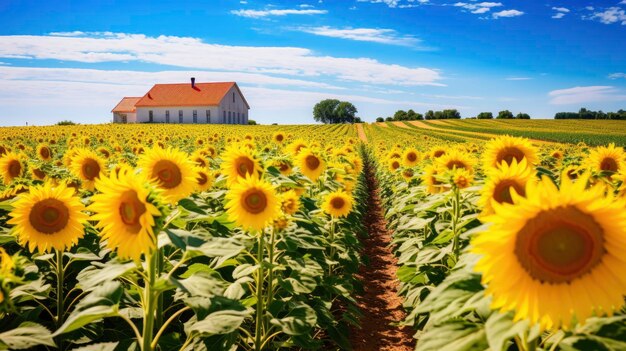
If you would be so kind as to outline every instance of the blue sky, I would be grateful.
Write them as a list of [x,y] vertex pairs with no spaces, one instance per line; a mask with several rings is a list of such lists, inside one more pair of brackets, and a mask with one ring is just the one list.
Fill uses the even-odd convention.
[[112,120],[110,111],[123,96],[141,96],[155,83],[187,82],[192,75],[199,81],[237,81],[251,106],[250,118],[262,123],[310,123],[312,106],[324,97],[352,101],[365,121],[391,115],[398,109],[411,109],[422,113],[430,109],[458,108],[465,118],[484,111],[508,110],[529,113],[534,118],[552,118],[557,111],[575,111],[582,107],[611,111],[626,107],[626,9],[626,0],[596,1],[591,0],[487,1],[401,0],[287,1],[227,0],[205,1],[4,1],[0,5],[0,125],[50,124],[67,118],[81,123],[104,123]]

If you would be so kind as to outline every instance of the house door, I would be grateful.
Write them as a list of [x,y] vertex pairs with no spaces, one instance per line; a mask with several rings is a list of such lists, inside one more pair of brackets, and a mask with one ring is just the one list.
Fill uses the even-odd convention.
[[127,116],[128,115],[124,114],[122,115],[121,116],[121,122],[125,124],[127,123]]

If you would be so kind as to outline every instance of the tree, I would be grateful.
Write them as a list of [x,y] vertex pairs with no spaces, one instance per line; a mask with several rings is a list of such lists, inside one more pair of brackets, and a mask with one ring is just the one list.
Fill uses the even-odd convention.
[[355,123],[356,118],[357,108],[352,103],[333,99],[327,99],[321,101],[314,106],[313,113],[315,121],[328,124],[341,123]]
[[478,114],[476,118],[479,119],[493,119],[493,114],[490,112],[482,112]]
[[422,120],[423,118],[423,117],[420,113],[416,113],[414,110],[410,109],[407,112],[407,119],[411,121],[414,120]]
[[514,117],[513,113],[508,110],[503,110],[498,113],[497,119],[513,119]]
[[385,121],[390,122],[390,121],[394,121],[393,117],[387,117],[385,120]]
[[254,120],[250,120],[249,118],[248,123],[248,125],[257,125],[257,122]]
[[425,116],[424,116],[426,120],[428,120],[435,119],[434,112],[431,110],[430,110],[426,112]]
[[380,122],[378,123],[383,122],[384,122],[384,118],[382,117],[377,117],[376,120],[376,122]]
[[396,111],[393,117],[395,121],[402,121],[407,120],[407,112],[406,112],[402,110],[397,110],[399,111]]
[[521,113],[521,112],[517,114],[515,118],[518,119],[531,119],[530,115],[529,115],[526,113]]
[[442,111],[442,119],[460,119],[461,117],[460,113],[458,110],[454,109],[447,109]]

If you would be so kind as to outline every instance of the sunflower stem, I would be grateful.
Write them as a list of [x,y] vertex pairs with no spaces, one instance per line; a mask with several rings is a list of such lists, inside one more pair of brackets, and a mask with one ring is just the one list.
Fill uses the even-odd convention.
[[[63,290],[64,274],[63,255],[63,251],[55,250],[56,254],[56,262],[57,284],[57,291],[56,289],[57,297],[57,317],[56,315],[57,329],[59,329],[63,325],[64,319],[64,303]],[[57,342],[59,349],[63,349],[61,336]]]
[[273,288],[274,290],[273,281],[273,272],[275,255],[274,250],[275,252],[275,235],[276,230],[273,226],[270,239],[269,252],[269,260],[270,264],[268,272],[268,280],[267,299],[266,306],[271,306],[273,297]]
[[142,351],[152,351],[151,342],[152,344],[155,315],[155,296],[153,289],[156,279],[156,258],[158,255],[151,253],[146,255],[147,271],[148,269],[147,275],[149,279],[145,284],[144,293],[144,321],[142,335]]
[[452,223],[453,239],[453,252],[455,260],[455,264],[457,262],[460,254],[460,248],[458,227],[458,223],[461,215],[460,207],[460,191],[458,187],[454,185],[453,192],[454,190],[453,205]]
[[[158,294],[156,314],[155,329],[159,330],[163,324],[163,308],[164,300],[163,294]],[[164,262],[164,257],[163,248],[157,248],[157,260],[156,269],[157,267],[156,276],[160,277],[163,270]]]
[[334,269],[332,262],[334,259],[335,253],[335,249],[333,245],[334,241],[335,227],[335,217],[331,216],[329,235],[329,247],[330,245],[329,254],[329,261],[331,262],[329,265],[329,276],[331,276],[333,272],[333,267]]
[[262,231],[258,237],[258,246],[257,259],[259,266],[257,274],[257,285],[256,290],[257,296],[256,320],[255,331],[255,338],[254,347],[255,351],[259,351],[262,349],[263,339],[262,331],[263,329],[264,305],[264,296],[263,292],[264,276],[263,264],[264,256],[264,234]]

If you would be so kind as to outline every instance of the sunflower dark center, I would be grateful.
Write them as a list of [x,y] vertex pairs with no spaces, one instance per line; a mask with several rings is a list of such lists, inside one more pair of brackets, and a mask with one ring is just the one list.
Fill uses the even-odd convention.
[[49,158],[51,153],[48,147],[42,147],[40,150],[40,154],[43,159],[47,159]]
[[9,175],[13,178],[18,177],[19,177],[22,171],[22,167],[21,163],[17,160],[11,160],[8,166]]
[[264,192],[260,190],[256,189],[251,189],[246,192],[243,196],[242,206],[246,212],[253,214],[258,214],[264,211],[267,207],[267,198]]
[[41,179],[45,178],[46,174],[44,172],[37,168],[36,168],[32,170],[34,171],[33,172],[37,178]]
[[614,158],[610,157],[606,157],[601,161],[600,168],[603,171],[617,172],[619,169],[618,163],[617,162]]
[[407,154],[407,160],[411,162],[415,162],[417,159],[417,154],[413,152],[411,152]]
[[174,162],[167,160],[159,160],[155,165],[153,171],[153,177],[157,178],[159,182],[160,186],[166,189],[171,189],[177,187],[182,181],[182,176],[181,172],[179,168]]
[[277,136],[276,134],[276,139],[278,142],[282,142],[284,140],[284,136],[282,134],[278,134]]
[[236,168],[238,173],[240,177],[246,177],[246,175],[252,175],[254,171],[254,161],[250,159],[251,158],[244,156],[240,156],[242,157],[238,157],[235,161]]
[[511,190],[515,190],[519,195],[525,196],[525,189],[523,185],[513,180],[503,180],[498,183],[495,187],[493,193],[493,199],[500,203],[506,203],[513,204],[513,200],[511,194]]
[[446,167],[451,170],[456,168],[457,169],[466,169],[467,167],[467,165],[463,162],[459,160],[451,160],[447,162]]
[[91,181],[98,177],[100,173],[100,166],[96,160],[92,159],[86,159],[83,163],[82,168],[82,172],[83,174],[86,179]]
[[393,161],[391,165],[392,169],[396,170],[397,169],[400,167],[400,163],[397,161]]
[[134,190],[128,190],[122,194],[121,199],[122,199],[119,207],[119,211],[120,217],[122,221],[126,226],[128,231],[132,233],[138,233],[141,229],[140,217],[146,212],[146,207],[144,203],[138,198],[138,193]]
[[515,159],[519,164],[525,156],[523,151],[516,147],[506,147],[498,152],[496,159],[497,165],[505,161],[510,166]]
[[345,205],[345,200],[341,197],[335,197],[331,199],[330,203],[333,208],[338,210],[342,209]]
[[197,181],[200,186],[204,185],[208,182],[208,178],[206,174],[202,172],[198,174]]
[[319,158],[317,156],[313,155],[308,155],[307,157],[306,155],[305,161],[307,168],[311,170],[315,170],[319,167],[321,163]]
[[65,204],[59,200],[50,198],[37,202],[32,208],[29,215],[29,221],[32,227],[39,232],[49,235],[60,231],[64,229],[68,223],[69,219],[69,211]]
[[522,229],[518,232],[515,247],[515,255],[525,270],[536,280],[553,284],[568,283],[590,272],[601,260],[605,253],[604,244],[604,231],[591,215],[585,213],[573,206],[568,206],[541,212],[534,218],[528,221]]
[[438,158],[444,155],[445,153],[445,151],[443,150],[438,150],[434,152],[433,155],[436,158]]

